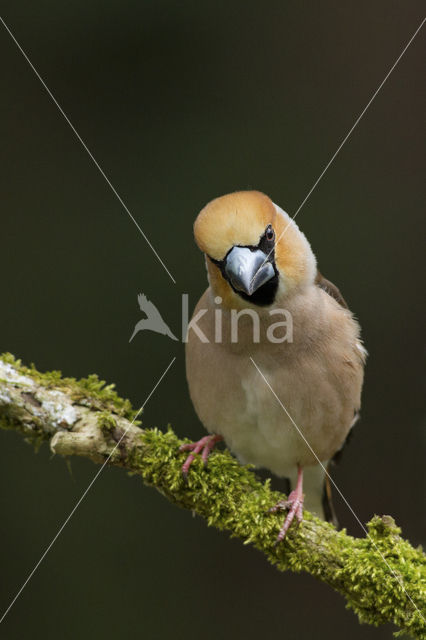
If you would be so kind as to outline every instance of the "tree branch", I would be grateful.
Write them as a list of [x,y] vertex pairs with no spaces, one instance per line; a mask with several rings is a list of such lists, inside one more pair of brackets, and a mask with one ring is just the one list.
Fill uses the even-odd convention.
[[26,440],[38,446],[47,440],[52,451],[63,456],[77,455],[88,457],[96,463],[103,463],[110,455],[109,463],[140,475],[145,483],[156,488],[173,503],[196,512],[212,526],[228,531],[246,544],[251,543],[281,570],[304,571],[318,578],[343,595],[349,607],[357,613],[361,622],[377,625],[390,621],[416,638],[425,638],[426,559],[420,548],[415,549],[400,536],[400,531],[390,516],[374,517],[368,524],[369,535],[365,538],[354,538],[306,512],[300,527],[292,526],[284,542],[276,547],[275,543],[282,516],[268,513],[268,509],[284,496],[270,489],[269,481],[262,484],[248,467],[241,466],[228,452],[211,454],[207,470],[199,460],[194,461],[186,483],[180,470],[186,454],[178,452],[181,442],[172,431],[142,430],[128,401],[120,398],[111,385],[107,386],[95,376],[78,381],[71,378],[63,378],[59,372],[39,373],[34,366],[27,368],[8,353],[0,357],[0,427],[20,431]]

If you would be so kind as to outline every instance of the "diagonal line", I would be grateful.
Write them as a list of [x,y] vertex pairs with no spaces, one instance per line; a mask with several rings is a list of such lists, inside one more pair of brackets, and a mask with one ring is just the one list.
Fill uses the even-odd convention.
[[[401,53],[395,61],[382,81],[348,132],[339,145],[337,149],[330,159],[309,191],[284,229],[275,241],[276,245],[284,235],[321,180],[359,123],[378,94],[416,37],[426,20],[426,18],[424,18],[405,46]],[[273,248],[268,254],[254,275],[251,282],[253,281],[259,271],[269,258],[273,251]]]
[[145,406],[177,358],[175,356],[164,371],[139,409],[128,427],[123,433],[118,441],[77,502],[50,543],[40,558],[7,608],[0,619],[1,624],[37,570],[64,529],[92,487],[98,478],[125,436],[138,417]]
[[426,19],[424,18],[398,57],[395,61],[382,81],[354,123],[323,170],[294,214],[292,219],[293,221],[309,198],[312,193],[319,183],[351,135],[382,88],[410,46],[421,29]]
[[154,254],[175,285],[176,281],[170,272],[154,247],[136,220],[119,194],[90,150],[78,132],[61,106],[39,73],[11,31],[0,15],[0,21],[33,71],[68,124],[83,147],[108,185],[119,202],[127,213]]
[[412,599],[406,590],[400,577],[392,568],[371,537],[368,531],[355,512],[327,470],[294,420],[272,387],[267,379],[250,355],[250,360],[266,384],[281,407],[284,411],[299,434],[302,438],[333,485],[349,509],[371,543],[395,579],[397,581],[407,597],[426,623],[425,618]]

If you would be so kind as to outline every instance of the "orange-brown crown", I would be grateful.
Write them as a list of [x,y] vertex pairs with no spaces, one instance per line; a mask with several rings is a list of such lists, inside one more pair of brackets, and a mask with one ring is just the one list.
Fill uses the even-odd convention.
[[[200,212],[194,224],[195,239],[199,247],[207,256],[216,260],[222,260],[233,246],[257,246],[268,225],[272,225],[276,235],[275,263],[280,276],[280,290],[285,294],[297,286],[314,280],[316,271],[316,263],[308,241],[288,215],[273,203],[269,197],[259,191],[241,191],[218,197],[207,204]],[[225,303],[234,302],[237,296],[216,266],[207,258],[210,283],[215,293],[223,298]]]

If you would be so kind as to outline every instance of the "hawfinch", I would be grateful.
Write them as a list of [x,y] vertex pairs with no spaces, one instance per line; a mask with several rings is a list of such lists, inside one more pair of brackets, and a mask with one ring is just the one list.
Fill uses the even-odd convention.
[[242,191],[219,197],[206,205],[195,220],[194,230],[196,243],[205,255],[209,286],[199,301],[188,329],[186,349],[186,368],[190,394],[197,414],[209,434],[196,443],[183,445],[182,450],[191,451],[182,469],[185,476],[195,455],[201,453],[205,463],[214,444],[222,439],[241,462],[268,469],[277,476],[288,478],[293,488],[287,499],[271,510],[289,510],[277,540],[283,539],[294,517],[301,522],[303,506],[320,517],[334,518],[325,468],[342,447],[358,415],[366,352],[360,340],[360,328],[337,288],[320,274],[309,242],[293,220],[267,196],[257,191]]

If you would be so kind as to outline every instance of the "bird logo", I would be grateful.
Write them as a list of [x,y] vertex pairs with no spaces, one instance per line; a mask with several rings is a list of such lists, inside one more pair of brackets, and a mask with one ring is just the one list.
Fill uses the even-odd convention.
[[136,324],[132,335],[130,338],[129,343],[130,343],[139,331],[148,330],[156,332],[165,335],[174,340],[177,341],[178,339],[172,332],[168,326],[164,321],[160,313],[153,303],[149,300],[147,298],[144,294],[140,293],[138,296],[138,301],[140,309],[147,317],[142,319]]

